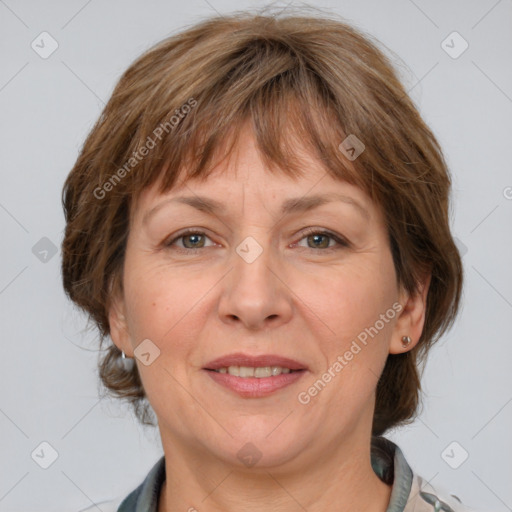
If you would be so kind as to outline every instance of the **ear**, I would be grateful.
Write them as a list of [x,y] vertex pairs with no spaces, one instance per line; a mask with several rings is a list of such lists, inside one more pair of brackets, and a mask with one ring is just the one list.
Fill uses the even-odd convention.
[[120,350],[125,352],[126,356],[133,357],[133,349],[130,340],[128,325],[126,320],[125,305],[122,291],[118,290],[112,294],[108,312],[108,316],[110,329],[110,336],[113,342]]
[[[425,318],[427,302],[427,296],[432,274],[430,273],[424,275],[417,287],[415,294],[410,294],[402,289],[400,295],[399,301],[403,308],[394,327],[390,343],[389,350],[389,354],[397,354],[406,352],[413,348],[418,342],[422,334]],[[402,344],[402,336],[408,336],[413,340],[406,348]]]

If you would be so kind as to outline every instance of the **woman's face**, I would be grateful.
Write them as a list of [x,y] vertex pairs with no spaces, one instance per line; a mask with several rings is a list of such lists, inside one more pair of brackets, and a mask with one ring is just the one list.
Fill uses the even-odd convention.
[[[219,167],[205,182],[191,180],[160,196],[155,187],[145,190],[135,208],[127,245],[123,279],[124,295],[110,311],[111,335],[117,346],[135,358],[146,393],[158,419],[163,445],[179,447],[199,457],[213,457],[232,464],[270,466],[313,462],[320,452],[331,453],[335,446],[355,447],[370,435],[377,381],[389,353],[403,352],[401,337],[408,334],[417,342],[422,328],[424,305],[399,290],[382,214],[365,193],[353,186],[333,179],[310,157],[307,174],[297,180],[268,172],[259,157],[250,130],[240,136],[237,158]],[[236,376],[237,371],[250,375],[249,367],[261,367],[253,377]]]

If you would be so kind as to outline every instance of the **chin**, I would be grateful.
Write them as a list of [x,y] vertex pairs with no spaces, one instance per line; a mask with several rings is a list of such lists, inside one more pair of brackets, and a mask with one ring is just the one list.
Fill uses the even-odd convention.
[[276,418],[266,416],[258,422],[258,418],[244,417],[243,421],[239,421],[235,424],[231,423],[231,429],[226,430],[237,433],[233,438],[225,436],[226,445],[215,443],[213,449],[218,456],[230,464],[243,468],[269,468],[281,466],[292,461],[305,450],[312,441],[304,433],[304,428],[289,428],[293,425],[280,425],[283,419],[282,417]]

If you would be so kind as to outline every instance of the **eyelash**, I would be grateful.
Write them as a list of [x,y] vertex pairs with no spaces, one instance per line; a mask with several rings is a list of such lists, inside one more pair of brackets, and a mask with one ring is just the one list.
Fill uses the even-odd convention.
[[[317,228],[308,228],[302,235],[299,242],[311,235],[320,235],[332,238],[338,245],[338,246],[329,247],[321,249],[317,249],[308,247],[303,248],[316,252],[320,251],[329,253],[340,249],[349,247],[351,245],[346,240],[329,231],[324,230],[320,230]],[[192,229],[188,229],[172,239],[164,243],[165,248],[171,248],[175,242],[189,235],[203,235],[209,238],[205,233],[199,230]],[[207,247],[188,248],[174,247],[174,250],[183,253],[194,253],[199,250],[207,248]]]

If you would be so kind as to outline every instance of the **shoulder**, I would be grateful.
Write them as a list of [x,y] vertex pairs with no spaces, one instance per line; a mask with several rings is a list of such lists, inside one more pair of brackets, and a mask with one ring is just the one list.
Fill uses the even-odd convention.
[[445,511],[448,512],[464,512],[472,510],[464,505],[458,497],[450,493],[444,488],[436,485],[435,487],[419,475],[413,474],[410,493],[404,512],[414,511],[419,512]]
[[387,483],[392,483],[392,491],[389,506],[386,512],[490,512],[492,511],[472,508],[467,503],[441,485],[432,484],[412,470],[399,446],[387,438],[375,436],[372,440],[372,466],[379,477]]
[[410,495],[405,508],[403,512],[432,512],[436,511],[453,512],[492,512],[491,510],[487,510],[473,508],[464,503],[459,497],[449,492],[446,488],[441,485],[432,485],[418,474],[413,474]]

